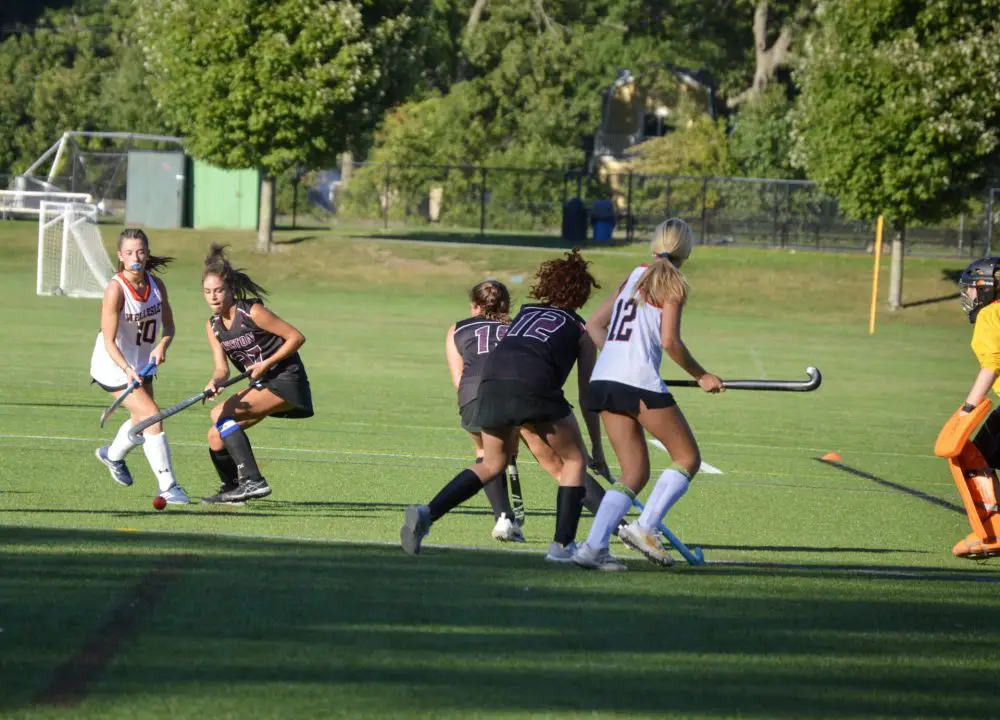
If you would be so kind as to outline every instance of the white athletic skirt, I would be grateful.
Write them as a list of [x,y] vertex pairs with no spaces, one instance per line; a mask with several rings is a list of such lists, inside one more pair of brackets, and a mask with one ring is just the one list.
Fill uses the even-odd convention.
[[[115,364],[105,349],[102,333],[98,331],[92,355],[90,373],[92,378],[102,385],[109,387],[123,387],[127,385],[128,379],[124,371]],[[152,346],[144,343],[143,345],[123,350],[123,355],[130,365],[138,371],[148,363]],[[156,367],[147,375],[156,376]]]

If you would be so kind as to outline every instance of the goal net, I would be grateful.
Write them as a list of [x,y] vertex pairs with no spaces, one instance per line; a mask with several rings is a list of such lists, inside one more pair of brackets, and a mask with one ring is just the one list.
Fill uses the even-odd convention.
[[104,247],[97,222],[98,212],[96,206],[87,204],[42,201],[39,208],[37,274],[37,294],[100,298],[107,283],[114,274],[114,268]]

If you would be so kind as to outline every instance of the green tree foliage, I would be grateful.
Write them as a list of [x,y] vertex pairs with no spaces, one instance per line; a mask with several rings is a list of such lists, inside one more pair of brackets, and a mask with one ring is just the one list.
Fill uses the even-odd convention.
[[792,103],[787,99],[786,89],[779,84],[769,86],[758,98],[743,103],[738,113],[730,118],[729,146],[733,161],[740,174],[747,177],[789,179],[802,177],[801,169],[792,163],[791,115]]
[[132,6],[130,0],[85,0],[63,10],[51,10],[42,15],[33,29],[9,35],[0,45],[0,172],[21,172],[66,130],[111,130],[156,133],[167,129],[157,113],[147,86],[140,55],[129,28]]
[[262,187],[261,246],[266,250],[270,242],[270,209],[274,177],[296,168],[314,168],[333,163],[336,155],[360,141],[381,116],[383,110],[411,88],[418,79],[421,19],[426,13],[425,3],[396,0],[337,2],[327,0],[140,0],[139,30],[146,52],[153,91],[163,113],[183,130],[191,154],[223,168],[261,168],[269,184]]
[[988,169],[997,158],[1000,120],[1000,4],[994,0],[932,0],[916,3],[905,0],[849,0],[825,5],[796,78],[803,92],[793,116],[797,158],[811,177],[835,194],[849,216],[872,219],[881,213],[900,228],[912,220],[934,222],[962,211],[969,198],[983,189]]

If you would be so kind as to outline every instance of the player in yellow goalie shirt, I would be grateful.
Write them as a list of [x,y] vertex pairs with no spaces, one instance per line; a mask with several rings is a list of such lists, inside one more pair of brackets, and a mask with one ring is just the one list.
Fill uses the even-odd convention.
[[[979,558],[1000,555],[1000,512],[997,471],[1000,466],[1000,409],[990,412],[992,405],[987,396],[991,387],[1000,395],[1000,304],[998,294],[998,276],[1000,272],[1000,257],[987,257],[975,261],[965,269],[959,281],[962,307],[974,327],[971,345],[981,368],[962,406],[941,430],[935,450],[938,455],[947,457],[964,503],[972,532],[956,544],[952,552],[956,557]],[[970,441],[970,437],[980,423],[978,431]]]

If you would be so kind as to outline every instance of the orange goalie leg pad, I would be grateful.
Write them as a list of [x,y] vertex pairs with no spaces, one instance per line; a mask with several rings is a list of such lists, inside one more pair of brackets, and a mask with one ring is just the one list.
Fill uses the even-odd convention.
[[958,543],[953,549],[953,554],[958,557],[986,557],[1000,553],[1000,514],[998,504],[998,482],[994,470],[988,468],[982,455],[973,443],[967,443],[958,457],[950,458],[948,462],[965,508],[972,532],[968,537]]

